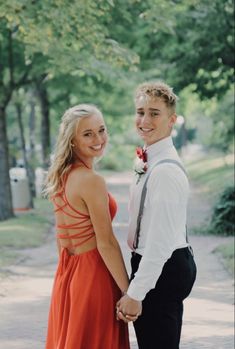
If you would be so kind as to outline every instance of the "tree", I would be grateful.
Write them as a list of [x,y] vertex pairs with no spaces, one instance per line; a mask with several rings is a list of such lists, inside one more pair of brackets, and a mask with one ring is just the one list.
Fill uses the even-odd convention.
[[36,83],[36,88],[38,96],[40,102],[41,112],[41,134],[42,156],[42,161],[43,167],[46,171],[50,163],[50,157],[49,159],[50,153],[50,119],[49,115],[50,111],[50,106],[48,94],[46,86],[43,82],[42,79],[38,79]]
[[[13,216],[12,202],[10,185],[9,170],[9,156],[6,121],[6,109],[12,97],[13,91],[20,86],[22,86],[28,82],[28,76],[30,68],[30,65],[24,65],[21,51],[23,46],[17,42],[13,45],[13,40],[14,31],[7,28],[6,21],[0,22],[1,33],[0,42],[0,150],[0,220],[3,220]],[[20,69],[23,66],[24,68],[21,73]],[[15,64],[17,59],[17,65]]]
[[[82,73],[95,75],[104,74],[107,67],[114,65],[120,67],[136,62],[136,56],[127,49],[120,47],[116,41],[109,37],[109,33],[103,17],[108,18],[108,11],[112,5],[112,1],[104,1],[94,2],[90,0],[86,1],[53,1],[46,0],[41,2],[31,1],[26,4],[20,0],[12,1],[8,0],[0,4],[1,35],[0,40],[1,49],[0,72],[0,90],[1,94],[0,105],[0,131],[1,147],[0,166],[1,170],[0,183],[0,221],[13,215],[12,209],[10,188],[8,154],[8,147],[6,123],[6,109],[11,99],[13,92],[23,85],[28,84],[45,74],[46,78],[51,78],[60,73],[78,75]],[[49,112],[45,111],[45,115]]]
[[220,0],[210,1],[201,0],[190,2],[184,1],[186,6],[183,12],[180,7],[176,7],[177,13],[177,18],[173,27],[173,33],[160,33],[155,36],[155,47],[151,56],[154,64],[162,62],[161,66],[164,71],[166,79],[172,83],[178,91],[192,84],[202,99],[209,98],[216,96],[220,97],[224,95],[234,81],[234,8],[232,0]]
[[233,151],[234,135],[235,124],[234,115],[234,88],[231,88],[225,95],[221,100],[214,100],[214,107],[210,109],[207,108],[208,112],[208,116],[212,119],[212,131],[207,141],[208,146],[216,148],[221,151],[225,154],[229,152],[229,151]]
[[133,50],[140,58],[140,70],[137,76],[132,77],[138,81],[143,81],[143,79],[162,79],[173,85],[178,93],[184,88],[192,84],[201,98],[210,98],[214,96],[223,96],[230,87],[234,80],[234,5],[232,0],[221,0],[209,1],[203,0],[163,1],[159,0],[131,1],[117,0],[112,15],[112,33],[115,38],[119,38],[120,42]]
[[25,135],[23,122],[22,117],[22,104],[19,98],[19,96],[16,96],[15,101],[15,105],[17,118],[19,129],[21,144],[21,148],[23,156],[25,170],[26,170],[27,175],[29,182],[30,195],[30,199],[29,208],[33,208],[34,207],[33,198],[33,193],[31,189],[32,187],[30,181],[31,177],[31,173],[27,155],[26,148]]

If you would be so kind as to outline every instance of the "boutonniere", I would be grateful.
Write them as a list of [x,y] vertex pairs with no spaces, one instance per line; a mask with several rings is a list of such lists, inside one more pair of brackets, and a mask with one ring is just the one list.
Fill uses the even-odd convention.
[[136,152],[137,157],[135,161],[134,168],[135,173],[138,175],[137,183],[138,183],[141,177],[141,175],[145,174],[147,170],[148,166],[147,165],[147,151],[140,147],[137,147]]

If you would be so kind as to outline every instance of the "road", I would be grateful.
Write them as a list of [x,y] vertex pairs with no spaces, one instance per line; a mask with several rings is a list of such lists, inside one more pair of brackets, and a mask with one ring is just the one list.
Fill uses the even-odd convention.
[[[1,274],[0,283],[0,349],[44,349],[50,294],[57,261],[57,253],[53,231],[48,236],[48,240],[46,244],[38,248],[21,251],[22,257],[18,264],[8,267],[5,274]],[[191,236],[190,239],[193,246],[198,269],[198,276],[192,294],[185,302],[185,310],[181,344],[181,349],[234,349],[233,294],[233,280],[224,269],[217,256],[213,252],[217,245],[227,242],[228,238],[208,236]],[[126,264],[129,271],[129,251],[126,244],[127,222],[128,218],[127,209],[128,188],[130,181],[130,173],[123,173],[107,177],[108,186],[118,201],[119,210],[114,222],[114,230],[122,248]],[[206,204],[199,201],[197,194],[194,189],[191,195],[189,209],[189,230],[207,218],[209,208]],[[132,326],[130,326],[130,340],[132,349],[138,348]]]

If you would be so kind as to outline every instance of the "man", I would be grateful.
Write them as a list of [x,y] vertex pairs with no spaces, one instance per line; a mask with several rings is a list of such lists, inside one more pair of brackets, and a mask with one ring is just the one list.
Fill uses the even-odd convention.
[[[183,300],[189,295],[196,277],[196,268],[190,248],[187,241],[186,222],[187,203],[189,191],[188,179],[176,150],[172,142],[171,133],[177,118],[176,113],[176,103],[177,97],[169,86],[161,82],[145,83],[139,86],[136,92],[135,99],[137,132],[144,142],[144,154],[139,154],[142,158],[142,169],[138,168],[139,178],[131,185],[130,204],[130,215],[128,243],[133,252],[131,260],[132,272],[130,285],[126,293],[117,304],[117,317],[128,322],[134,316],[139,317],[134,323],[139,349],[179,349],[183,310]],[[143,213],[137,219],[140,208],[141,196],[146,179],[147,181],[147,190],[143,205]],[[137,222],[140,218],[139,233]],[[147,163],[144,161],[147,153]]]

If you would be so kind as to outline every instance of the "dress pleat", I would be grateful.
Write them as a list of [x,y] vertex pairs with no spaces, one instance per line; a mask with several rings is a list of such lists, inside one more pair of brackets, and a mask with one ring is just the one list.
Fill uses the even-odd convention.
[[46,349],[129,349],[128,328],[124,321],[116,321],[115,310],[116,302],[120,299],[121,293],[119,289],[96,248],[90,251],[77,255],[70,255],[67,249],[63,248],[61,252],[53,287],[49,316],[47,341],[46,342]]

